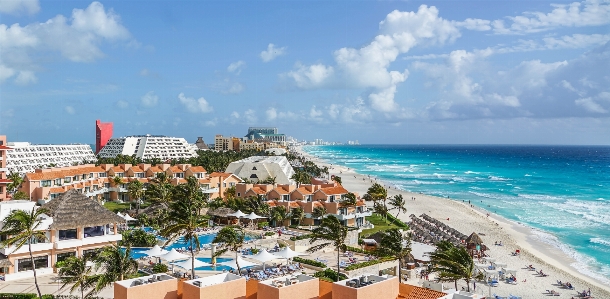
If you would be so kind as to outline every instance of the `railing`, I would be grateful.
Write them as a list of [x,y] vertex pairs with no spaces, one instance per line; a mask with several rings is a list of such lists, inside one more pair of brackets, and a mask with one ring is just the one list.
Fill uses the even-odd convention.
[[[16,250],[16,246],[10,246],[2,248],[0,248],[0,253],[5,254],[3,255],[13,254],[17,254],[28,253],[29,251],[29,247],[26,243],[26,245],[24,245],[20,248]],[[47,250],[51,250],[54,246],[53,243],[36,243],[38,244],[33,244],[31,245],[33,253],[34,252]]]
[[92,237],[87,237],[83,239],[82,240],[82,244],[85,245],[91,244],[102,243],[118,241],[122,239],[122,235],[120,234],[109,234],[105,235]]

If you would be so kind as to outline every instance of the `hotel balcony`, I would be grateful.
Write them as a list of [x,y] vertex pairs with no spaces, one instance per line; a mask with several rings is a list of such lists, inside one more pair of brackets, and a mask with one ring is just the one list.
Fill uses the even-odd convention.
[[[28,253],[29,251],[28,245],[21,246],[17,251],[15,246],[10,246],[2,248],[0,248],[0,253],[5,254],[3,255]],[[49,250],[53,249],[54,243],[41,243],[33,244],[31,245],[32,249],[32,253],[33,252]]]
[[219,192],[219,188],[211,188],[207,189],[201,188],[202,192],[205,193],[211,194],[213,193],[217,193]]
[[372,211],[363,211],[365,212],[357,213],[356,214],[356,218],[367,217],[371,216],[372,215]]
[[89,237],[86,237],[82,239],[71,239],[56,241],[55,244],[55,249],[62,249],[78,247],[85,245],[98,244],[118,241],[122,239],[122,234],[107,234],[105,235]]

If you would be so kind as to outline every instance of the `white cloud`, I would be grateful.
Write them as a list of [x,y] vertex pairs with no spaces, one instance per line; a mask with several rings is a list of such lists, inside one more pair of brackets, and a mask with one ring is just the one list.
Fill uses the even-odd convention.
[[575,104],[581,107],[589,112],[598,113],[608,113],[608,110],[605,109],[599,104],[590,97],[586,98],[582,98],[575,100]]
[[213,107],[209,105],[209,104],[202,96],[198,99],[187,97],[183,94],[185,93],[180,93],[178,96],[179,101],[186,107],[189,112],[194,113],[208,113],[213,111]]
[[37,78],[34,73],[35,72],[29,71],[20,71],[18,75],[15,80],[15,83],[19,85],[27,85],[31,83],[35,83],[37,82]]
[[276,120],[277,116],[277,110],[275,108],[271,107],[270,108],[266,110],[266,114],[267,118],[269,121],[273,121]]
[[155,91],[150,91],[141,97],[141,104],[147,107],[152,107],[157,105],[159,97],[153,92]]
[[117,107],[118,107],[122,109],[125,109],[129,107],[129,103],[126,101],[120,100],[116,102]]
[[328,67],[322,64],[316,64],[307,66],[297,63],[296,70],[290,71],[284,75],[293,79],[298,87],[304,89],[315,88],[320,87],[326,84],[328,79],[333,75],[334,71],[333,67],[329,66]]
[[488,20],[476,19],[469,18],[462,22],[455,22],[456,26],[461,27],[463,27],[470,30],[481,31],[486,31],[491,30],[491,21]]
[[222,92],[226,94],[237,94],[242,93],[245,89],[244,85],[238,82],[233,82],[228,88],[223,90]]
[[204,122],[204,126],[211,127],[217,126],[216,125],[218,121],[218,119],[217,118],[213,118],[215,119],[208,120]]
[[323,115],[323,112],[317,109],[316,108],[315,104],[310,110],[309,117],[313,119],[318,118]]
[[256,113],[253,109],[247,109],[243,114],[243,116],[247,123],[250,124],[256,123],[258,120]]
[[584,48],[592,46],[602,45],[610,40],[610,34],[593,34],[589,35],[583,34],[574,34],[570,36],[563,36],[560,38],[548,37],[543,39],[546,48],[549,49],[580,48]]
[[232,73],[236,73],[238,76],[244,68],[245,68],[246,64],[244,61],[240,60],[239,61],[231,63],[227,68],[227,71]]
[[578,92],[571,84],[571,83],[565,80],[562,80],[561,82],[561,86],[564,87],[564,88],[574,92]]
[[76,62],[92,62],[105,56],[99,47],[104,42],[128,41],[131,37],[129,32],[120,22],[120,17],[111,10],[105,10],[103,5],[98,2],[92,2],[86,9],[74,9],[70,20],[61,14],[41,23],[33,23],[23,26],[17,23],[9,26],[0,23],[0,46],[3,52],[0,58],[0,82],[21,72],[33,72],[29,75],[30,81],[35,70],[39,68],[31,57],[42,52],[57,52],[67,59]]
[[238,112],[234,111],[231,113],[231,117],[237,119],[239,119],[240,118],[240,114]]
[[72,106],[65,106],[65,110],[68,114],[73,115],[74,115],[76,111],[75,110]]
[[268,49],[263,51],[259,54],[264,63],[265,62],[269,62],[282,55],[285,55],[286,51],[286,47],[277,47],[272,43],[270,43],[267,48]]
[[37,13],[40,9],[39,0],[4,0],[0,2],[0,13],[19,15],[23,13],[31,15]]
[[504,25],[504,20],[496,20],[492,22],[493,29],[496,34],[523,34],[544,31],[559,27],[572,27],[595,26],[605,25],[610,23],[610,4],[608,1],[588,0],[580,2],[573,2],[569,4],[552,4],[553,9],[550,13],[538,12],[524,12],[521,16],[507,17],[508,21],[508,27]]

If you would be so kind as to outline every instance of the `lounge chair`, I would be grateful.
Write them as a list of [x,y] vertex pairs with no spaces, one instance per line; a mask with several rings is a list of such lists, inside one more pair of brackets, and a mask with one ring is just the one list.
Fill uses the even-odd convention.
[[521,299],[523,298],[519,296],[515,296],[511,294],[510,293],[508,299]]

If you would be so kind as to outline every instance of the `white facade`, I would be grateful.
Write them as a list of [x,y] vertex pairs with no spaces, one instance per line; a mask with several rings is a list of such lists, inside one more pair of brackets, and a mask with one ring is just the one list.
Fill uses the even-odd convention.
[[71,166],[75,163],[82,164],[84,160],[88,162],[97,161],[90,145],[82,144],[50,145],[37,145],[26,142],[10,142],[6,145],[12,149],[6,151],[7,155],[7,168],[9,173],[17,172],[22,174],[33,172],[37,169],[54,166],[59,167]]
[[270,177],[276,177],[276,184],[296,184],[291,178],[295,172],[285,156],[253,156],[241,160],[230,163],[225,172],[228,173],[232,173],[241,178],[247,179],[255,183],[262,181]]
[[158,158],[162,160],[197,157],[197,146],[190,144],[183,138],[171,137],[165,136],[143,135],[141,136],[130,136],[110,139],[98,154],[99,158],[113,158],[120,154],[128,156],[134,156],[144,159]]

